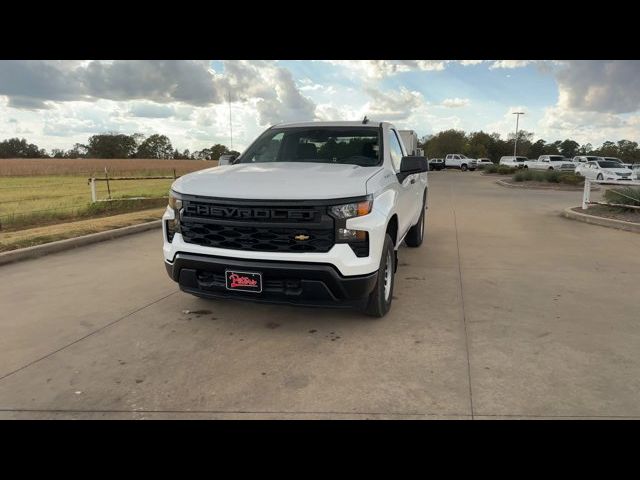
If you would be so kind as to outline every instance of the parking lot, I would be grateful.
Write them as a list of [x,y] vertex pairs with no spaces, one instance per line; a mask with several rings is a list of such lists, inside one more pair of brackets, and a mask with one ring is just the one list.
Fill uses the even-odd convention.
[[455,418],[640,417],[640,238],[637,234],[571,221],[559,216],[563,208],[580,204],[580,191],[551,191],[504,188],[477,172],[429,172],[430,192],[425,245],[418,249],[400,248],[393,309],[384,319],[374,319],[349,311],[202,300],[180,292],[164,271],[159,230],[0,267],[0,418],[338,418]]

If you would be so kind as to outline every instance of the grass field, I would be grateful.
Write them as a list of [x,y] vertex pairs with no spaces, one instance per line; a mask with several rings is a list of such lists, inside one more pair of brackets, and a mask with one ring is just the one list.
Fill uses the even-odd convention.
[[[0,233],[68,221],[105,216],[151,208],[157,208],[163,203],[173,179],[110,181],[109,186],[112,199],[118,201],[91,203],[91,191],[87,180],[94,172],[96,177],[104,178],[104,167],[108,169],[109,177],[120,176],[136,177],[153,176],[173,176],[174,167],[177,176],[194,171],[215,166],[217,162],[191,160],[99,159],[0,159]],[[103,200],[109,197],[106,182],[96,182],[97,198]],[[133,197],[144,197],[148,200],[125,200]]]

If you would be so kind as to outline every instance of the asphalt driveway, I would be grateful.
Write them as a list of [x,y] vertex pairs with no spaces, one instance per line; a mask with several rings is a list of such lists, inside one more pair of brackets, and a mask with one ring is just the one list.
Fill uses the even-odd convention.
[[561,209],[580,204],[581,192],[510,189],[496,185],[494,179],[470,172],[430,172],[430,204],[425,245],[418,249],[401,248],[393,309],[384,319],[371,319],[356,312],[197,299],[179,291],[166,275],[162,260],[160,231],[152,231],[0,267],[0,418],[479,418],[640,417],[640,235],[562,219]]

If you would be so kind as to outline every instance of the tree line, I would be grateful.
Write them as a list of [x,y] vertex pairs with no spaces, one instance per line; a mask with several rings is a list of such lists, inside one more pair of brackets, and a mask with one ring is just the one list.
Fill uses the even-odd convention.
[[170,140],[166,135],[154,134],[147,137],[143,134],[137,133],[131,135],[116,133],[108,133],[90,136],[86,144],[76,143],[70,150],[52,149],[50,153],[25,139],[13,138],[0,142],[0,158],[133,158],[156,159],[182,159],[217,160],[222,154],[232,154],[239,155],[239,152],[230,150],[224,145],[216,144],[208,148],[191,152],[187,149],[181,152],[173,147]]
[[[515,134],[510,134],[505,140],[497,133],[490,134],[482,131],[467,133],[460,130],[451,129],[423,137],[419,143],[428,158],[444,158],[447,154],[456,153],[461,153],[473,158],[488,158],[496,162],[503,156],[513,155]],[[541,155],[561,155],[567,158],[582,155],[609,156],[618,158],[626,162],[640,161],[640,150],[637,142],[626,140],[621,140],[617,142],[605,141],[602,145],[595,147],[589,143],[581,145],[577,142],[571,139],[560,140],[549,143],[542,139],[534,140],[534,134],[523,130],[518,132],[517,155],[529,158],[536,158]]]
[[[70,150],[54,149],[49,153],[24,139],[12,138],[0,142],[0,158],[131,158],[216,160],[223,154],[240,154],[219,143],[191,153],[188,148],[181,152],[173,147],[169,138],[165,135],[156,134],[148,136],[138,133],[130,135],[117,133],[108,133],[90,136],[86,145],[77,143]],[[461,153],[473,158],[487,157],[496,162],[502,156],[513,155],[515,134],[509,134],[506,139],[502,139],[500,134],[480,131],[468,133],[452,129],[423,137],[419,143],[428,158],[441,158],[450,153]],[[582,145],[571,139],[560,140],[549,143],[542,139],[534,140],[534,134],[525,130],[518,132],[517,154],[531,158],[536,158],[540,155],[553,154],[571,158],[577,155],[591,155],[616,157],[626,162],[640,161],[640,150],[637,142],[622,140],[617,142],[607,141],[596,147],[589,143]]]

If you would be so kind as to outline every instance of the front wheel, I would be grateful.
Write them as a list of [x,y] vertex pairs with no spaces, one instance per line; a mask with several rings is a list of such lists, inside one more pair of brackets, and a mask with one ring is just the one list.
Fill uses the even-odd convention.
[[393,291],[395,274],[395,254],[393,241],[388,233],[386,234],[381,257],[380,264],[377,275],[377,279],[375,287],[370,295],[366,305],[363,309],[363,312],[371,316],[380,318],[384,316],[390,309],[393,297]]
[[602,174],[598,174],[597,179],[598,180],[600,181],[603,180],[603,176]]
[[467,171],[467,167],[468,168],[466,164],[462,164],[461,167],[461,171]]

